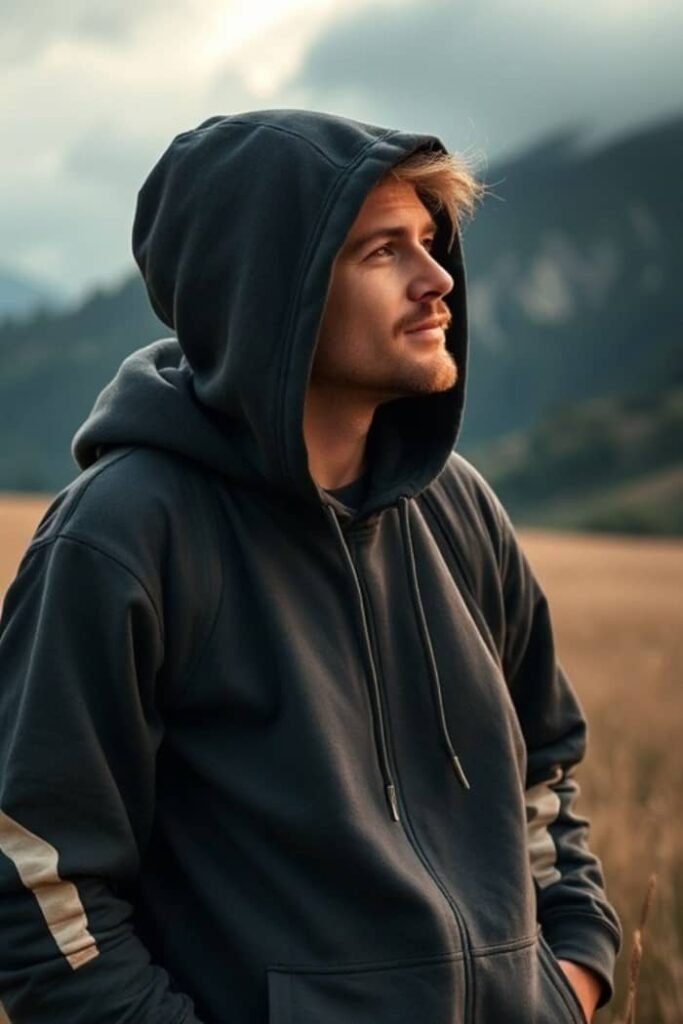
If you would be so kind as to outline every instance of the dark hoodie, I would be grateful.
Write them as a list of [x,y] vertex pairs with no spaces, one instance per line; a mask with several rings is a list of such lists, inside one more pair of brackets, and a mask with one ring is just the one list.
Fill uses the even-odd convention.
[[369,440],[369,471],[360,507],[352,510],[316,485],[309,474],[302,427],[304,397],[333,260],[368,191],[388,168],[416,149],[443,149],[438,140],[306,112],[264,111],[212,120],[176,138],[141,189],[133,245],[155,310],[176,334],[129,356],[74,440],[82,475],[58,496],[37,530],[6,600],[0,643],[0,995],[12,1024],[548,1024],[582,1021],[579,1005],[555,958],[583,962],[600,976],[607,999],[620,932],[574,803],[573,768],[584,754],[585,722],[556,659],[547,605],[495,495],[468,462],[452,452],[462,415],[466,359],[465,283],[459,241],[448,251],[449,223],[439,215],[435,254],[455,279],[449,344],[459,367],[458,384],[445,393],[390,402],[377,412]]

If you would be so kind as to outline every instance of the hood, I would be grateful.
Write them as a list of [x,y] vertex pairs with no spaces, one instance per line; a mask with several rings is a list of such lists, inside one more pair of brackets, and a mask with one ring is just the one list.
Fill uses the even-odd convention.
[[[318,331],[334,260],[369,190],[391,166],[418,149],[445,150],[437,138],[376,127],[327,114],[283,109],[213,118],[175,138],[140,190],[133,232],[133,249],[155,312],[177,337],[150,344],[126,359],[74,439],[73,454],[82,469],[93,463],[104,448],[121,445],[151,445],[189,457],[241,483],[271,487],[308,499],[320,500],[320,490],[310,476],[303,431],[304,404]],[[464,268],[459,237],[448,250],[451,227],[446,215],[438,215],[434,254],[454,278],[454,288],[445,299],[454,317],[446,338],[459,368],[458,382],[447,392],[392,401],[377,409],[369,437],[370,482],[363,509],[366,513],[418,493],[441,471],[456,440],[463,411],[467,344]]]

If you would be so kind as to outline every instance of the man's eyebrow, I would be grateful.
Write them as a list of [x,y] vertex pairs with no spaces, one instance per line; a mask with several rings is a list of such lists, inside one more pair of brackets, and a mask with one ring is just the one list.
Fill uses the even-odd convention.
[[[379,227],[349,242],[343,247],[343,251],[347,254],[351,255],[359,251],[364,248],[375,240],[381,238],[398,238],[405,237],[409,232],[407,227],[400,225],[388,225],[383,227]],[[436,232],[437,228],[436,222],[432,219],[423,224],[421,234],[432,234]]]

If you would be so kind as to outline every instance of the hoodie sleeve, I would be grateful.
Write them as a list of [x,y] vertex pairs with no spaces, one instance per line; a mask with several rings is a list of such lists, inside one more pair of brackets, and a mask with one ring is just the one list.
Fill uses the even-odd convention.
[[188,997],[175,991],[167,973],[155,964],[134,931],[131,894],[152,822],[155,785],[155,756],[164,730],[155,699],[155,684],[165,651],[160,617],[143,583],[124,565],[91,542],[62,534],[31,546],[6,599],[0,637],[0,1019],[19,1024],[199,1024]]
[[620,924],[606,897],[600,863],[588,846],[588,821],[574,809],[579,789],[573,773],[586,751],[586,725],[584,715],[570,683],[557,660],[547,599],[534,575],[516,537],[510,519],[495,498],[500,527],[498,552],[503,594],[505,624],[503,650],[504,669],[526,743],[528,758],[526,788],[527,836],[531,866],[536,885],[538,917],[545,938],[556,957],[571,960],[591,968],[603,982],[601,1005],[612,995],[614,962],[621,942]]

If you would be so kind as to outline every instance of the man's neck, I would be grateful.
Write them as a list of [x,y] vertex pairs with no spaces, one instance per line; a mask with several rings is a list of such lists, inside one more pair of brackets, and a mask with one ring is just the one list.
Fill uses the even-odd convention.
[[303,427],[311,475],[318,485],[328,490],[342,487],[358,478],[364,470],[367,437],[375,411],[375,404],[356,400],[350,401],[347,392],[311,385],[306,398]]

